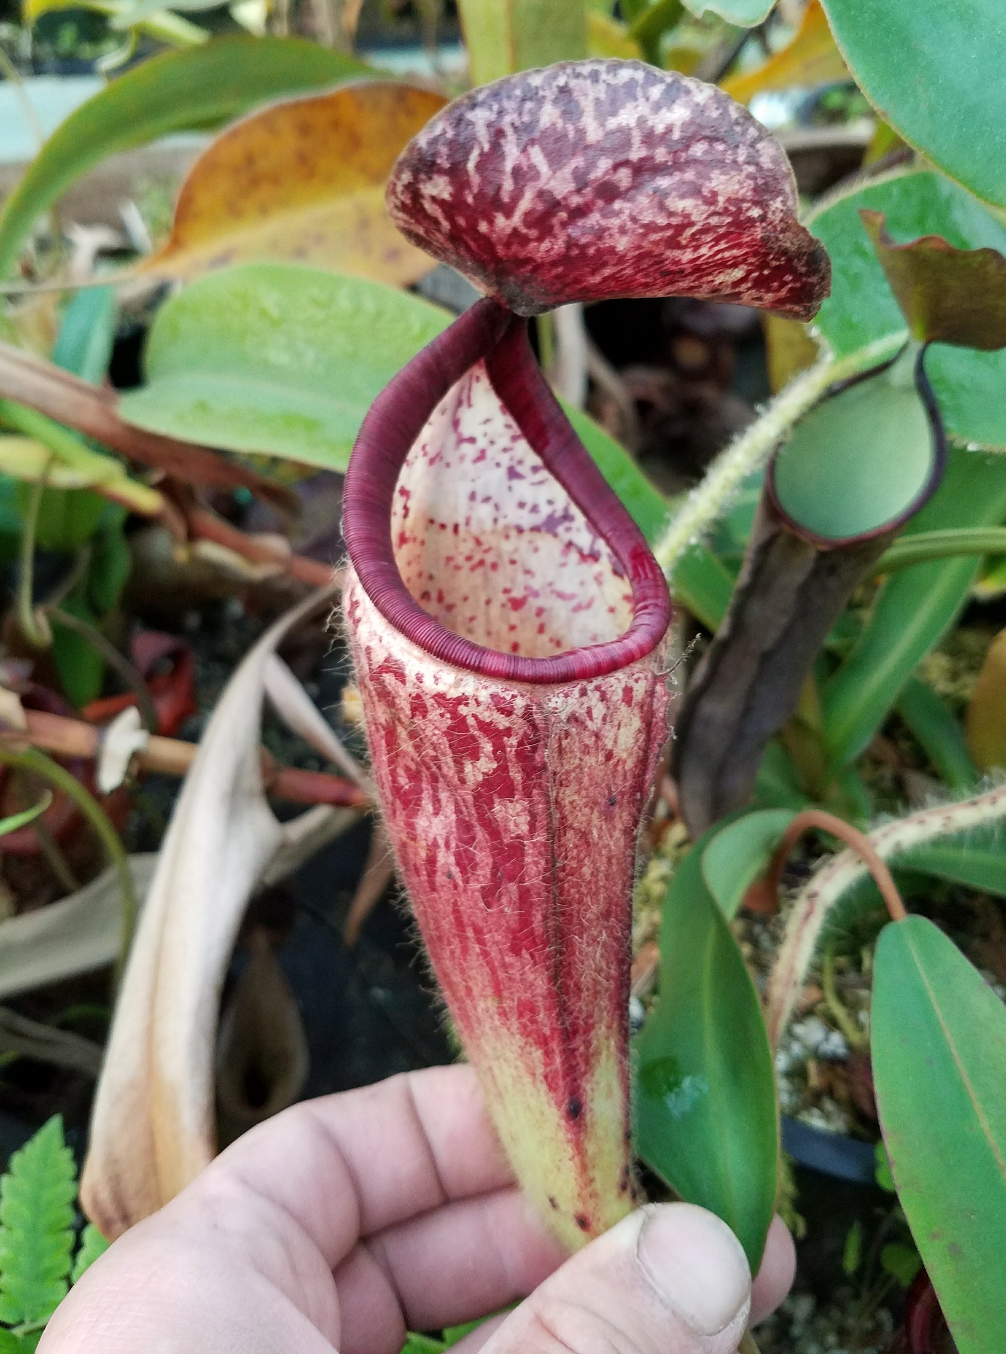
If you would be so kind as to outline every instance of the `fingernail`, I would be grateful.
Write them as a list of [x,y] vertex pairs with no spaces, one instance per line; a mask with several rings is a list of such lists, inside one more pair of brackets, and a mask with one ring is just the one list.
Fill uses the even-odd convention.
[[690,1204],[673,1204],[654,1207],[648,1214],[637,1240],[636,1259],[658,1294],[697,1335],[710,1336],[720,1332],[747,1309],[750,1299],[750,1273],[744,1250],[728,1226],[710,1212]]

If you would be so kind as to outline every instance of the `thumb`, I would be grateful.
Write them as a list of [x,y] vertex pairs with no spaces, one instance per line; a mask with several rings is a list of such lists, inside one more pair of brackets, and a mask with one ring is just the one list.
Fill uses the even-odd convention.
[[641,1208],[568,1260],[507,1318],[482,1347],[482,1354],[642,1354],[734,1354],[746,1328],[751,1298],[751,1279],[744,1251],[729,1227],[714,1215],[694,1205],[679,1203]]

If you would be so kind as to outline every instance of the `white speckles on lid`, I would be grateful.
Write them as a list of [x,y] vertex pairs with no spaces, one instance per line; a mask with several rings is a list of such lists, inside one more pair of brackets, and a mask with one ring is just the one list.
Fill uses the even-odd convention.
[[[808,318],[827,292],[828,263],[822,247],[796,222],[796,191],[782,148],[746,111],[713,86],[631,61],[592,60],[521,73],[473,91],[443,110],[406,148],[388,183],[391,214],[408,237],[464,272],[520,313],[533,313],[564,302],[616,296],[692,295],[737,300]],[[445,177],[464,187],[445,200],[442,186]]]

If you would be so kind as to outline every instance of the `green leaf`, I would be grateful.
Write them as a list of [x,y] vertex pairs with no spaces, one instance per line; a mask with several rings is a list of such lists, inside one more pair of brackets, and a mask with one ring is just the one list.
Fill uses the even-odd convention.
[[856,1219],[848,1231],[843,1251],[842,1266],[843,1271],[847,1277],[853,1277],[859,1268],[862,1260],[862,1247],[863,1231],[861,1219]]
[[942,170],[982,198],[1006,207],[1006,167],[1002,154],[1001,129],[1006,123],[1006,85],[1001,76],[1006,63],[1006,11],[999,0],[973,0],[949,4],[944,0],[823,0],[835,39],[861,88],[887,123]]
[[732,24],[743,27],[752,27],[763,22],[774,7],[775,0],[685,0],[686,7],[694,14],[699,17],[708,12],[712,12]]
[[676,561],[671,582],[673,597],[708,629],[715,633],[725,616],[733,590],[735,578],[705,544],[699,542],[690,546]]
[[[824,741],[831,767],[840,768],[855,759],[870,742],[917,665],[953,623],[967,599],[980,563],[972,556],[909,567],[888,578],[878,591],[869,618],[848,656],[823,688]],[[930,501],[909,523],[905,534],[1000,523],[1006,514],[1006,459],[957,449],[951,453],[942,485]]]
[[78,1251],[73,1265],[71,1277],[72,1283],[77,1283],[82,1276],[95,1260],[108,1249],[109,1243],[94,1224],[88,1223],[82,1232]]
[[[905,321],[858,213],[863,208],[885,212],[888,230],[899,239],[937,233],[958,249],[989,247],[1006,253],[1006,227],[966,192],[931,170],[897,174],[831,201],[808,221],[809,228],[825,245],[833,261],[832,293],[824,302],[814,323],[840,359],[886,336],[908,331]],[[992,446],[1006,446],[1006,404],[1000,396],[1006,382],[1006,352],[981,353],[938,344],[927,353],[926,367],[949,434],[961,440]]]
[[1006,551],[1006,527],[965,528],[914,534],[895,541],[876,563],[873,573],[877,576],[919,563],[965,555],[999,554]]
[[[63,691],[72,705],[79,709],[100,695],[106,667],[104,658],[82,635],[52,619],[50,623],[53,637],[52,654]],[[72,595],[61,602],[62,609],[94,626],[99,625],[99,619],[80,595]]]
[[650,544],[657,539],[666,525],[670,511],[669,503],[647,478],[629,453],[589,416],[580,410],[562,401],[563,408],[574,429],[598,466],[607,482],[617,495]]
[[879,1188],[889,1193],[896,1193],[896,1188],[890,1168],[890,1164],[885,1145],[882,1140],[875,1144],[875,1179]]
[[[5,399],[0,399],[0,421],[24,433],[26,438],[3,440],[21,442],[20,456],[15,460],[8,458],[5,467],[17,472],[19,479],[37,482],[45,471],[50,457],[38,454],[43,447],[61,468],[66,467],[78,485],[100,485],[105,495],[140,513],[151,515],[160,511],[163,501],[157,491],[130,478],[121,462],[112,456],[95,452],[80,437],[38,411]],[[26,439],[37,444],[34,448],[26,444]],[[0,451],[5,449],[0,442]]]
[[765,747],[755,786],[754,801],[758,806],[765,808],[785,808],[797,811],[811,806],[811,801],[801,788],[791,759],[778,738],[770,740]]
[[473,85],[484,84],[520,70],[547,65],[558,61],[579,59],[587,56],[587,21],[584,0],[458,0],[458,8],[470,61],[470,77]]
[[46,791],[37,804],[22,811],[5,817],[0,818],[0,836],[6,835],[28,824],[38,817],[48,809],[52,801],[52,791]]
[[79,291],[67,305],[51,355],[52,362],[94,384],[101,383],[107,371],[114,343],[118,314],[117,296],[113,287],[99,287]]
[[897,1279],[901,1286],[907,1289],[911,1284],[921,1268],[921,1262],[918,1252],[913,1247],[901,1242],[890,1242],[881,1249],[880,1256],[881,1268]]
[[401,1354],[441,1354],[447,1347],[443,1342],[420,1334],[409,1333]]
[[627,35],[641,46],[645,59],[659,66],[661,53],[661,41],[664,34],[676,26],[684,14],[685,6],[683,0],[656,0],[645,8],[631,24]]
[[[76,552],[94,535],[108,505],[104,498],[86,489],[54,489],[46,488],[42,491],[36,529],[36,543],[43,548],[68,553]],[[20,495],[22,515],[30,491],[26,485],[22,485]]]
[[795,811],[783,807],[750,812],[717,831],[702,854],[702,875],[707,888],[719,905],[728,921],[733,919],[749,886],[765,871],[783,834],[795,815]]
[[0,1179],[0,1320],[9,1325],[46,1321],[67,1292],[73,1242],[74,1201],[76,1196],[76,1168],[72,1152],[64,1145],[62,1119],[55,1115],[11,1158],[8,1172]]
[[174,132],[220,124],[269,99],[298,91],[325,87],[341,80],[373,73],[372,69],[349,57],[302,39],[235,36],[216,39],[198,47],[161,54],[131,69],[75,110],[50,136],[13,193],[7,199],[0,220],[0,278],[9,274],[38,217],[79,177],[110,154],[138,146]]
[[123,396],[119,406],[123,417],[139,426],[182,439],[243,452],[270,454],[339,471],[344,470],[359,427],[374,398],[404,365],[451,322],[450,314],[418,297],[383,284],[291,264],[254,263],[210,273],[162,305],[151,327],[145,357],[146,385]]
[[982,828],[965,835],[949,837],[943,840],[916,847],[894,858],[893,864],[900,869],[910,869],[984,892],[1006,898],[1006,852],[1002,838],[1002,833],[991,828]]
[[788,518],[817,537],[832,541],[851,540],[898,522],[934,485],[936,445],[927,410],[913,380],[917,354],[909,350],[884,372],[854,384],[816,406],[798,423],[773,460],[769,473],[776,500]]
[[968,750],[960,724],[937,694],[917,677],[909,677],[897,701],[897,710],[925,751],[947,786],[954,790],[965,790],[975,785],[980,777]]
[[872,1012],[872,1063],[880,1117],[898,1196],[960,1354],[998,1354],[1002,1347],[1002,1259],[1006,1244],[1006,1009],[976,970],[932,923],[919,916],[885,927],[876,949]]
[[713,1210],[732,1227],[744,1247],[753,1273],[757,1270],[775,1205],[778,1150],[778,1123],[772,1060],[758,999],[737,944],[702,875],[702,857],[712,835],[708,832],[694,845],[679,866],[669,888],[662,919],[660,1001],[636,1042],[636,1130],[639,1155],[685,1199]]
[[0,1328],[0,1354],[25,1354],[35,1347],[25,1337],[19,1336],[10,1331]]
[[132,557],[123,529],[126,513],[114,509],[106,514],[102,527],[93,540],[91,560],[87,576],[87,598],[99,616],[104,616],[117,606],[131,571]]

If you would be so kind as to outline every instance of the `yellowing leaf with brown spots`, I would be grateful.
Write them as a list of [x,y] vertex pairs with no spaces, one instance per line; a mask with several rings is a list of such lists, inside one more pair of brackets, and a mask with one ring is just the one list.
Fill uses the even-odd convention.
[[722,88],[739,102],[747,103],[756,93],[799,86],[810,86],[849,78],[848,70],[831,33],[827,18],[819,0],[810,0],[799,29],[790,42],[756,70],[722,81]]
[[403,147],[446,102],[441,95],[403,83],[366,81],[343,85],[324,94],[289,99],[268,106],[224,130],[196,162],[180,191],[170,238],[160,251],[140,264],[140,272],[187,279],[226,265],[273,259],[299,261],[394,285],[410,285],[435,265],[429,256],[406,241],[391,222],[384,201],[386,177]]

